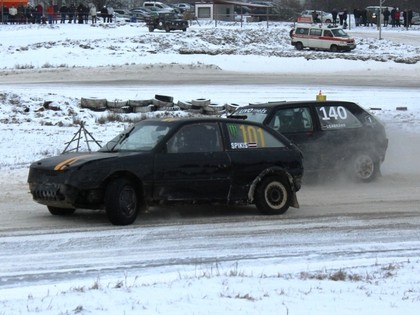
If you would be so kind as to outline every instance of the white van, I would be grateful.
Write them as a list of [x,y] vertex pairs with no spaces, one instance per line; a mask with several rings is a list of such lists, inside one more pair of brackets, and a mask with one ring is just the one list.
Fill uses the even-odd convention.
[[301,50],[304,48],[323,50],[328,50],[332,52],[345,51],[349,51],[356,48],[355,40],[348,35],[341,27],[333,26],[327,26],[312,24],[296,24],[295,28],[291,30],[290,35],[292,40],[291,43],[297,50]]

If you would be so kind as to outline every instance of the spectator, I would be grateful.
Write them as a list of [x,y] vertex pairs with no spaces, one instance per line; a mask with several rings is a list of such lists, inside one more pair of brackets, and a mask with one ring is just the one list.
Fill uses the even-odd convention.
[[3,24],[8,24],[9,14],[9,9],[8,7],[4,7],[3,5],[3,21],[2,19]]
[[17,9],[12,5],[9,9],[9,15],[11,24],[15,24],[16,23],[17,15]]
[[344,10],[342,9],[341,8],[338,14],[340,24],[342,27],[344,20]]
[[103,8],[101,10],[101,15],[103,19],[104,24],[107,21],[108,11],[106,7],[107,6],[103,6]]
[[383,10],[384,22],[384,27],[387,27],[389,23],[389,18],[391,14],[391,13],[388,8],[385,8],[384,12]]
[[92,22],[92,24],[96,24],[97,20],[97,12],[96,8],[94,4],[91,4],[91,6],[89,12],[91,16]]
[[348,13],[347,9],[344,9],[343,14],[343,24],[342,24],[344,29],[346,29],[348,25],[347,24]]
[[400,10],[397,8],[395,12],[395,26],[399,27],[401,26],[400,22],[401,14]]
[[337,23],[337,19],[338,13],[337,9],[334,8],[331,13],[332,15],[332,19],[333,25],[336,25]]
[[55,15],[54,8],[53,4],[50,4],[47,8],[47,12],[48,24],[52,24],[53,23],[54,15]]
[[69,17],[68,23],[72,23],[75,13],[76,9],[74,5],[75,4],[71,4],[68,10],[68,19]]
[[78,24],[83,24],[84,14],[84,5],[81,3],[80,3],[77,8],[77,14]]
[[68,14],[68,9],[66,5],[64,3],[60,8],[59,10],[61,19],[60,18],[61,23],[60,21],[61,24],[65,23],[67,12]]
[[36,7],[36,11],[35,15],[36,15],[35,17],[36,23],[41,23],[41,19],[43,14],[43,6],[40,4],[39,3]]
[[361,12],[360,10],[356,8],[353,12],[355,21],[355,26],[360,26],[362,23],[361,16]]
[[114,9],[110,6],[108,7],[107,8],[107,21],[110,23],[114,22],[113,21]]

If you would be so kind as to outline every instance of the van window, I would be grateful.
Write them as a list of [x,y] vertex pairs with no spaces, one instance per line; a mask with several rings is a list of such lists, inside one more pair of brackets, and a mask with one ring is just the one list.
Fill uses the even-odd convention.
[[310,35],[315,36],[321,36],[321,34],[322,30],[320,29],[311,29],[310,31]]
[[331,31],[329,30],[324,30],[324,35],[322,36],[329,37],[333,37],[333,35]]
[[349,38],[349,35],[344,31],[340,28],[336,28],[338,29],[332,29],[332,31],[335,37],[340,37]]
[[303,35],[308,35],[309,33],[309,29],[307,28],[300,28],[300,27],[296,29],[296,34]]

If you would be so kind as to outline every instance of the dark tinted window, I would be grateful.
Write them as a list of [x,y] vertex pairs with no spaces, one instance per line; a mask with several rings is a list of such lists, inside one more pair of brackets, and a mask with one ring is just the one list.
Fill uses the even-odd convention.
[[209,152],[223,151],[223,147],[219,127],[217,123],[198,123],[196,124],[186,125],[179,130],[167,143],[167,152],[170,153]]
[[305,132],[313,130],[313,124],[309,108],[305,107],[301,108],[295,108],[281,109],[277,110],[275,114],[271,120],[268,125],[275,130],[283,133],[294,132]]

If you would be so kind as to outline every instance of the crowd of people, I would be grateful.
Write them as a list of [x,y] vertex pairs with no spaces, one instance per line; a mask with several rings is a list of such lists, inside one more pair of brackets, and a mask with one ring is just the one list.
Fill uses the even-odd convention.
[[372,12],[365,9],[361,10],[355,9],[354,11],[354,15],[356,26],[368,26],[379,25],[379,23],[383,23],[383,26],[386,27],[390,25],[393,27],[400,27],[402,26],[407,27],[411,27],[412,23],[413,13],[412,9],[402,10],[402,12],[399,8],[395,7],[390,10],[386,6],[382,11],[382,15],[379,19],[379,12]]
[[20,5],[16,7],[12,5],[10,8],[3,6],[1,13],[1,22],[4,24],[33,24],[74,23],[85,24],[90,23],[95,24],[100,17],[104,23],[113,23],[114,9],[110,6],[105,6],[99,10],[92,3],[87,6],[81,3],[77,6],[73,4],[68,6],[64,5],[60,7],[50,4],[45,8],[40,4],[34,7],[30,5],[26,6]]

